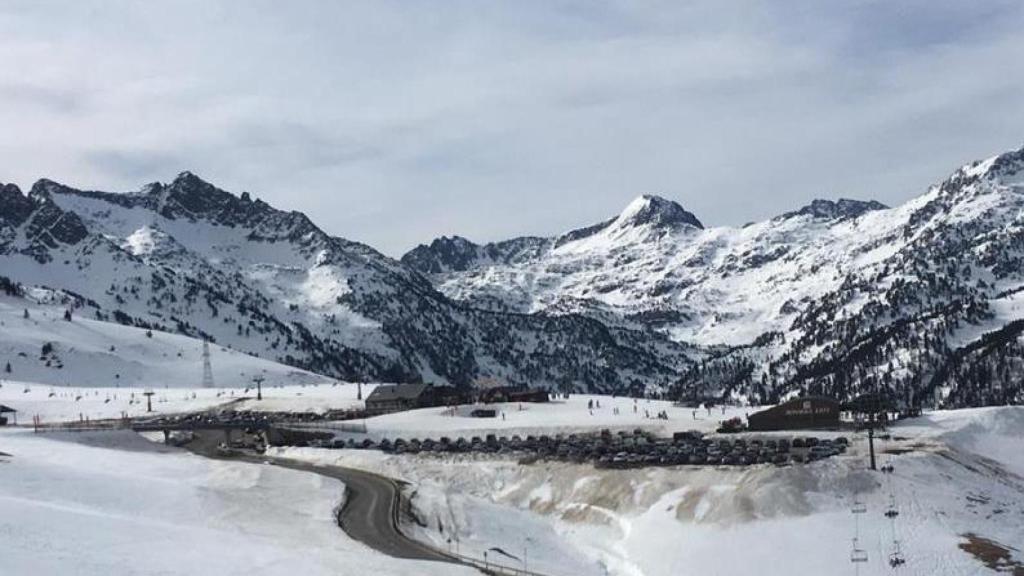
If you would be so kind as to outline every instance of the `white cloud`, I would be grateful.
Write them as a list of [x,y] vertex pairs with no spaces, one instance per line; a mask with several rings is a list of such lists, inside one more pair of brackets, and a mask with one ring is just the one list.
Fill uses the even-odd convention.
[[44,176],[82,187],[125,190],[190,169],[230,191],[247,190],[282,208],[304,210],[327,230],[397,254],[436,235],[458,233],[476,240],[554,233],[614,214],[636,194],[654,192],[677,199],[709,224],[736,223],[770,216],[818,197],[845,195],[896,203],[920,192],[962,162],[1018,146],[1024,141],[1022,11],[1015,2],[949,2],[786,3],[770,11],[758,3],[508,2],[504,3],[360,2],[136,2],[4,4],[0,18],[0,179],[26,185]]

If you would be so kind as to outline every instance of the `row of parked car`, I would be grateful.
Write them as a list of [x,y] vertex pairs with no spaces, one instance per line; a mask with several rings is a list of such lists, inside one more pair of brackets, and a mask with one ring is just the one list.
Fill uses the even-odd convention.
[[134,424],[139,428],[157,428],[161,426],[182,429],[236,428],[243,427],[257,429],[277,424],[318,422],[328,420],[344,420],[352,411],[337,411],[324,414],[308,412],[230,410],[213,410],[137,419]]
[[444,453],[483,453],[518,457],[521,461],[552,460],[582,463],[589,462],[600,468],[627,468],[651,466],[706,465],[798,464],[826,458],[846,451],[848,444],[847,438],[821,439],[816,437],[772,438],[712,438],[695,431],[676,434],[672,439],[658,438],[643,430],[639,429],[630,432],[623,431],[614,434],[607,429],[598,434],[575,434],[498,436],[494,434],[482,436],[430,439],[409,438],[383,439],[378,442],[370,439],[337,439],[330,441],[313,441],[314,445],[331,448],[374,449],[397,454]]

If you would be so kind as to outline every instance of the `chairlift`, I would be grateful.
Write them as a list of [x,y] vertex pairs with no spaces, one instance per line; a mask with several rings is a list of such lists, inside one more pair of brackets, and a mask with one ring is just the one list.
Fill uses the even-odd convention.
[[852,513],[857,514],[862,514],[867,512],[866,504],[862,501],[858,500],[854,500],[851,510]]
[[868,556],[866,550],[858,548],[858,539],[853,537],[852,541],[853,545],[850,558],[852,563],[866,563],[868,560]]
[[889,563],[892,568],[898,568],[906,563],[906,561],[903,555],[898,541],[894,541],[894,550],[889,556]]
[[894,494],[890,494],[889,506],[887,510],[884,515],[890,519],[895,519],[899,514],[898,508],[897,508]]

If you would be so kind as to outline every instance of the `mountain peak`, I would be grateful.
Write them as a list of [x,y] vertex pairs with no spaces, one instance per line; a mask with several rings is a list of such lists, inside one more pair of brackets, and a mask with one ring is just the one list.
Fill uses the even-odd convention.
[[675,228],[683,225],[701,229],[705,228],[696,217],[676,202],[656,195],[644,195],[638,197],[629,204],[616,220],[615,224],[619,227],[649,225],[656,227],[664,227]]
[[5,223],[15,225],[17,225],[24,221],[33,210],[35,206],[33,201],[28,197],[23,194],[18,186],[14,184],[4,184],[0,183],[0,225]]
[[29,192],[29,197],[39,201],[51,200],[54,193],[59,193],[73,189],[69,187],[49,179],[43,178],[35,182]]
[[209,215],[229,213],[245,203],[241,202],[238,197],[209,183],[191,172],[186,171],[180,173],[170,184],[161,188],[151,188],[150,192],[165,192],[166,201],[174,204],[165,203],[162,211],[165,216],[173,214],[180,208],[185,210],[191,216]]
[[1024,146],[1020,149],[1002,154],[993,159],[987,173],[997,177],[1012,177],[1024,172]]
[[433,240],[429,245],[420,245],[401,257],[401,261],[423,273],[435,274],[454,270],[459,271],[466,270],[474,261],[478,254],[479,246],[463,237],[455,235],[455,236],[442,236]]
[[782,215],[782,219],[804,215],[827,220],[855,218],[867,212],[888,209],[886,205],[874,200],[864,201],[845,198],[841,198],[837,200],[815,199],[809,204],[795,211],[788,212]]
[[198,176],[192,172],[188,171],[183,171],[177,175],[170,185],[172,187],[187,189],[203,188],[208,187],[213,188],[213,185]]

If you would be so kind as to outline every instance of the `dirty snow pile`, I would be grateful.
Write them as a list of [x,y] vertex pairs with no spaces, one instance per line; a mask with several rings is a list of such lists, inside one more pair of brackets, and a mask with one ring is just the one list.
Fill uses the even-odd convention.
[[[802,466],[690,467],[607,470],[566,463],[521,464],[495,456],[386,455],[372,450],[278,449],[285,456],[374,470],[409,481],[416,520],[408,528],[418,537],[442,546],[457,539],[463,554],[495,559],[495,547],[516,558],[500,555],[507,565],[518,566],[525,551],[532,567],[548,574],[609,574],[627,576],[668,576],[683,573],[745,576],[751,574],[790,576],[854,573],[851,555],[855,535],[869,562],[857,566],[861,574],[890,574],[889,558],[898,548],[907,562],[899,571],[908,576],[991,574],[987,565],[1024,571],[1024,407],[934,412],[891,428],[891,439],[878,442],[880,464],[893,464],[893,474],[868,471],[866,438],[856,435],[847,454]],[[853,515],[854,500],[866,504],[866,513]],[[895,523],[884,515],[891,507],[898,512]],[[559,424],[555,414],[547,414],[551,425]]]
[[0,544],[3,574],[74,574],[84,576],[107,576],[112,574],[217,575],[303,575],[374,574],[379,576],[473,574],[471,570],[435,563],[392,559],[347,538],[335,524],[333,511],[344,495],[342,483],[317,475],[268,466],[210,460],[162,448],[128,432],[107,433],[35,434],[26,430],[0,430]]

